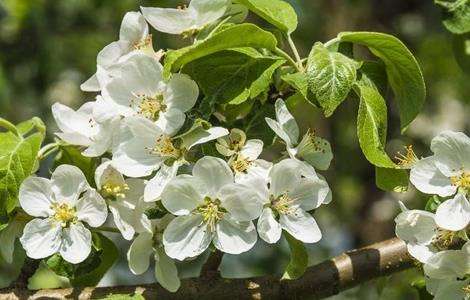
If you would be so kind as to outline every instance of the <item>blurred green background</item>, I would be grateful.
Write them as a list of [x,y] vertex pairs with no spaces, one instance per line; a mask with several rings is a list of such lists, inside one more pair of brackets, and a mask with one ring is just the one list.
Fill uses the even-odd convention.
[[[121,20],[126,11],[138,10],[139,6],[176,6],[183,1],[93,0],[0,0],[0,116],[16,122],[38,115],[46,121],[52,133],[55,127],[51,120],[50,107],[56,101],[76,108],[86,101],[93,100],[94,95],[81,92],[78,86],[96,71],[96,54],[107,44],[117,39]],[[468,132],[470,124],[470,79],[457,64],[453,51],[453,36],[442,27],[440,10],[429,0],[289,0],[299,15],[299,29],[292,35],[302,55],[306,56],[315,41],[327,41],[341,31],[365,30],[386,32],[395,35],[405,42],[417,58],[423,70],[428,94],[424,110],[404,136],[400,136],[398,117],[392,105],[390,110],[389,147],[390,154],[400,150],[404,145],[413,144],[418,156],[428,156],[430,139],[444,129],[449,129]],[[311,264],[353,248],[392,237],[394,233],[394,218],[398,212],[397,200],[401,199],[410,207],[423,208],[427,198],[413,189],[404,194],[384,193],[375,186],[374,169],[362,155],[357,142],[355,123],[358,101],[346,101],[331,118],[325,119],[316,111],[300,109],[294,112],[304,130],[311,126],[331,141],[335,157],[331,170],[325,173],[334,194],[333,202],[314,213],[323,231],[323,240],[318,244],[309,247]],[[222,273],[228,277],[252,276],[281,271],[289,258],[285,242],[276,247],[260,243],[255,249],[239,257],[225,256]],[[417,299],[417,293],[408,284],[418,273],[412,270],[386,279],[381,279],[336,296],[331,299]],[[152,282],[152,273],[136,278],[129,276],[125,261],[121,261],[102,281],[101,285]],[[155,48],[176,48],[187,43],[177,37],[153,32]],[[60,282],[45,270],[30,281],[30,288],[57,286]],[[184,268],[186,276],[194,275],[194,267],[198,261]],[[251,16],[249,21],[260,22]],[[122,245],[124,254],[128,245]]]

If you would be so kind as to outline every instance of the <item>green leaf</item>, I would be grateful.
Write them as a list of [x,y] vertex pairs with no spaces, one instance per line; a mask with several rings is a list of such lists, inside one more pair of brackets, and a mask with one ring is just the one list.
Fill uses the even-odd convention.
[[97,161],[93,158],[83,156],[78,148],[74,146],[68,145],[62,145],[59,147],[59,151],[55,158],[54,165],[54,169],[60,165],[65,164],[73,165],[79,168],[84,174],[89,184],[95,186],[94,175],[97,165]]
[[309,87],[312,92],[320,104],[324,111],[325,116],[330,117],[335,110],[346,98],[356,80],[356,71],[360,66],[360,64],[340,53],[336,52],[331,52],[321,43],[317,42],[313,47],[309,55],[307,66],[307,76]]
[[239,128],[243,128],[247,136],[254,139],[260,139],[264,142],[265,146],[271,145],[273,141],[275,134],[270,128],[265,121],[265,117],[275,118],[275,114],[274,105],[268,103],[264,105],[257,103],[251,111],[251,112],[243,121],[243,125]]
[[387,93],[388,84],[387,75],[385,69],[385,65],[380,61],[364,61],[359,71],[361,76],[360,80],[367,84],[370,86],[376,88],[382,95]]
[[243,47],[264,48],[271,50],[276,49],[277,41],[274,35],[267,31],[263,30],[255,25],[246,23],[248,24],[244,24],[234,25],[214,34],[210,37],[204,40],[196,42],[195,44],[181,49],[170,51],[166,55],[164,69],[164,74],[167,79],[170,76],[172,71],[176,72],[182,67],[190,62],[205,56],[224,50],[231,48]]
[[399,169],[385,168],[375,167],[376,182],[376,186],[385,191],[406,192],[408,188],[409,182],[409,176],[407,171],[403,169]]
[[421,110],[425,100],[426,94],[425,84],[422,73],[417,61],[409,50],[400,40],[393,36],[387,34],[372,32],[344,32],[339,34],[340,41],[348,41],[368,47],[370,51],[384,62],[389,82],[397,100],[400,115],[402,132],[406,130],[407,126],[414,120]]
[[73,277],[74,269],[74,265],[66,261],[58,254],[54,254],[54,255],[47,259],[45,262],[48,268],[53,271],[57,275],[69,278]]
[[434,195],[435,196],[430,197],[427,202],[425,206],[425,210],[431,212],[435,213],[438,207],[442,202],[440,198],[438,196]]
[[259,16],[271,24],[282,30],[285,33],[289,34],[296,30],[298,24],[298,20],[296,12],[290,4],[284,1],[278,0],[236,0],[237,2],[242,4],[246,6],[251,11]]
[[189,63],[184,67],[183,72],[191,76],[191,78],[197,82],[206,97],[202,101],[202,108],[203,114],[207,116],[212,113],[216,104],[221,104],[228,103],[231,105],[238,105],[244,103],[246,100],[255,98],[269,88],[274,71],[285,62],[282,58],[264,56],[254,49],[250,48],[239,48],[237,49],[225,50],[212,54]]
[[462,34],[470,32],[470,0],[464,0],[444,1],[436,0],[435,3],[439,5],[443,8],[443,23],[446,28],[451,32],[455,34]]
[[44,123],[41,119],[37,117],[33,117],[32,119],[22,122],[16,125],[17,128],[20,133],[20,134],[25,135],[32,131],[34,129],[35,129],[39,132],[45,134],[46,130],[46,127]]
[[453,49],[455,58],[461,69],[463,71],[468,74],[470,74],[470,33],[459,35],[454,35],[453,38]]
[[11,212],[18,205],[18,194],[19,188],[23,180],[30,176],[36,170],[37,160],[37,155],[44,138],[44,131],[41,127],[38,132],[31,133],[27,136],[23,136],[22,133],[30,133],[32,129],[26,130],[21,126],[18,128],[10,123],[11,127],[7,126],[10,131],[6,132],[0,132],[0,215]]
[[13,253],[13,259],[11,263],[7,263],[0,255],[0,288],[4,288],[8,287],[11,283],[17,279],[21,272],[26,257],[25,252],[22,247],[18,239],[15,243],[15,250]]
[[294,280],[300,278],[305,272],[308,266],[308,254],[306,248],[302,242],[297,240],[288,233],[284,231],[284,234],[289,245],[290,251],[291,251],[290,256],[290,260],[285,270],[281,280]]
[[119,253],[117,248],[112,241],[102,234],[100,233],[93,233],[93,241],[95,245],[99,245],[98,247],[97,254],[89,257],[85,262],[81,263],[75,271],[74,277],[71,280],[72,286],[96,286],[108,270],[111,268],[118,258]]
[[360,99],[357,123],[357,132],[360,146],[367,160],[376,166],[384,168],[397,168],[397,166],[389,157],[385,151],[385,146],[387,130],[387,109],[385,101],[376,89],[361,81],[356,84],[356,91]]
[[290,73],[282,75],[281,78],[284,81],[294,88],[296,91],[300,92],[305,99],[308,99],[308,80],[305,74],[303,73],[297,72],[299,73]]

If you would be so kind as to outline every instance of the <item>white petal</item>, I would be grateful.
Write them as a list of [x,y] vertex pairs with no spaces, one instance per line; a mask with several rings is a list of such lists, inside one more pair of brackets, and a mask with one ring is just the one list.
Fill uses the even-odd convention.
[[452,185],[450,179],[440,172],[440,171],[435,164],[436,160],[436,156],[431,156],[420,160],[413,166],[410,172],[410,180],[413,185],[419,190],[424,193],[431,194],[436,194],[442,197],[452,196],[456,191],[456,187]]
[[297,141],[292,141],[289,136],[284,130],[279,123],[274,120],[269,118],[265,118],[265,120],[267,124],[275,133],[275,134],[285,142],[288,148],[291,147],[296,144]]
[[144,18],[140,12],[128,12],[124,17],[121,26],[119,35],[119,39],[129,41],[134,43],[138,42],[147,36],[149,31],[148,26]]
[[194,10],[196,17],[196,27],[200,28],[221,18],[229,7],[232,2],[229,0],[192,0],[189,5],[188,9]]
[[91,251],[91,232],[86,228],[85,228],[81,222],[76,222],[78,223],[73,224],[68,228],[63,229],[62,239],[62,243],[60,249],[60,254],[63,259],[73,264],[77,264],[85,260],[89,255]]
[[148,269],[150,262],[150,257],[154,251],[153,244],[153,234],[148,232],[140,233],[132,243],[127,253],[127,257],[129,268],[133,274],[138,275],[143,274]]
[[460,171],[462,168],[467,171],[470,170],[470,138],[461,132],[444,131],[432,140],[431,149],[434,153],[436,157],[436,166],[447,176],[451,176],[455,175],[456,171]]
[[205,156],[197,161],[193,168],[192,172],[194,177],[203,182],[208,191],[205,192],[209,193],[205,196],[213,197],[217,196],[219,191],[222,187],[226,185],[234,182],[233,174],[230,168],[227,163],[223,160],[215,157]]
[[221,251],[226,253],[233,254],[239,254],[247,251],[251,249],[255,244],[257,240],[257,235],[255,227],[252,222],[237,222],[228,218],[224,218],[218,222],[216,226],[216,233],[213,240],[214,246]]
[[329,142],[319,137],[315,136],[312,138],[309,134],[305,134],[303,138],[299,144],[296,149],[296,156],[304,160],[316,168],[320,170],[326,170],[328,169],[333,158],[333,154]]
[[102,225],[106,221],[107,215],[107,206],[105,201],[99,193],[95,190],[90,190],[85,193],[83,197],[78,200],[76,204],[77,216],[78,220],[85,222],[92,227],[98,227]]
[[123,175],[112,166],[110,160],[106,160],[100,165],[99,165],[95,171],[95,175],[94,177],[96,185],[99,191],[101,189],[103,185],[111,183],[113,184],[120,185],[126,184]]
[[312,210],[318,207],[325,202],[330,194],[330,190],[328,185],[326,181],[319,179],[303,178],[298,181],[297,187],[296,185],[292,190],[288,192],[288,196],[295,201],[295,203],[300,205],[303,210],[308,211]]
[[127,206],[118,200],[119,201],[114,201],[109,204],[109,209],[113,215],[114,223],[121,233],[124,239],[130,240],[134,237],[135,231],[133,226],[134,220],[133,208]]
[[[92,127],[90,123],[91,115],[80,111],[75,111],[68,107],[59,103],[52,104],[52,113],[57,125],[62,132],[67,133],[73,133],[82,134],[83,136],[90,137],[96,133],[96,129]],[[89,106],[90,102],[83,104]]]
[[184,124],[185,120],[185,114],[178,109],[174,108],[168,108],[164,113],[160,113],[158,120],[155,123],[158,127],[162,129],[163,133],[169,136],[175,135],[181,128]]
[[100,85],[97,78],[96,74],[93,75],[83,83],[80,85],[80,89],[83,91],[88,92],[99,92],[101,89]]
[[261,238],[268,243],[276,243],[280,239],[282,231],[281,225],[277,222],[271,209],[272,208],[266,207],[263,211],[258,221],[257,225],[258,233]]
[[202,203],[204,196],[200,193],[201,187],[203,184],[199,179],[188,175],[179,175],[168,183],[162,194],[162,203],[165,208],[173,214],[178,215],[187,215]]
[[20,187],[19,194],[19,201],[21,206],[25,212],[32,216],[39,217],[46,217],[52,214],[51,204],[54,202],[50,180],[44,178],[36,177],[32,176],[23,181]]
[[262,181],[267,181],[269,177],[269,173],[273,165],[272,163],[261,159],[257,159],[252,162],[248,169],[244,172],[235,172],[235,182],[244,184],[250,181],[258,179]]
[[178,276],[178,271],[175,264],[174,260],[167,256],[163,249],[159,248],[155,254],[155,262],[156,260],[155,269],[155,276],[157,281],[162,287],[171,292],[176,292],[179,288],[181,284],[180,280]]
[[192,132],[188,135],[184,135],[182,146],[183,147],[189,150],[190,149],[197,145],[203,144],[227,135],[230,133],[227,129],[220,127],[212,127],[206,130],[201,128]]
[[74,206],[80,194],[90,187],[82,171],[77,167],[70,165],[59,165],[54,171],[51,176],[52,189],[54,193],[56,201],[61,203],[65,202],[70,205]]
[[145,187],[144,197],[144,201],[149,202],[153,202],[159,200],[161,196],[163,191],[167,185],[176,175],[179,168],[179,162],[174,162],[172,166],[167,166],[166,164],[162,164],[162,165],[153,178],[149,180]]
[[[111,43],[106,46],[98,53],[97,58],[97,64],[99,68],[106,69],[118,63],[120,58],[131,51],[131,44],[127,41],[117,41]],[[100,69],[97,70],[98,81],[100,81]],[[103,89],[103,86],[100,82],[100,85]]]
[[408,210],[399,214],[395,219],[396,226],[395,231],[396,235],[401,239],[408,243],[422,245],[426,245],[430,243],[434,239],[437,228],[434,218],[434,214],[426,211],[416,210]]
[[172,9],[168,9],[152,7],[141,7],[142,13],[146,19],[150,24],[154,28],[159,31],[172,34],[180,34],[184,32],[192,27],[194,23],[193,18],[188,10]]
[[302,167],[302,163],[296,160],[292,159],[285,159],[278,163],[273,166],[270,172],[271,184],[270,190],[273,195],[277,197],[283,193],[293,190],[297,186],[299,179],[300,181]]
[[203,252],[208,248],[211,241],[211,234],[203,223],[202,215],[190,215],[188,216],[180,216],[171,221],[165,230],[163,236],[163,243],[165,247],[165,251],[169,257],[179,260],[184,260],[184,259],[197,256]]
[[[439,300],[460,299],[468,299],[468,295],[466,295],[464,289],[469,283],[468,279],[466,280],[435,280],[438,284],[438,288],[434,293],[434,300]],[[428,285],[430,285],[429,280],[426,280],[426,287],[428,290]]]
[[407,243],[407,249],[410,255],[412,256],[420,262],[425,263],[434,255],[437,250],[431,245],[425,245],[409,243],[408,245]]
[[280,221],[281,227],[292,235],[296,239],[305,243],[313,243],[317,242],[321,239],[322,235],[320,230],[315,220],[312,216],[301,209],[297,209],[296,211],[290,214],[280,214]]
[[248,159],[252,161],[256,160],[260,155],[263,149],[263,145],[264,145],[262,140],[254,139],[250,139],[252,140],[248,140],[241,150],[240,153],[243,157]]
[[34,259],[41,259],[49,256],[57,252],[61,245],[61,240],[62,228],[59,223],[54,222],[50,219],[34,219],[26,224],[20,241],[28,256]]
[[276,118],[283,131],[287,134],[292,145],[294,145],[298,142],[299,138],[299,129],[297,124],[295,120],[291,114],[288,110],[283,100],[282,99],[278,99],[275,104]]
[[440,204],[437,209],[436,212],[435,220],[438,226],[444,229],[454,231],[458,231],[466,228],[470,221],[470,205],[466,197],[462,194],[457,194],[453,199],[447,200]]
[[97,96],[96,99],[95,104],[93,108],[93,117],[98,123],[102,123],[115,118],[119,116],[119,107],[117,107],[115,103],[108,98],[104,98],[101,96]]
[[86,150],[82,152],[83,155],[89,157],[96,157],[100,156],[104,154],[112,148],[113,144],[113,139],[116,135],[116,132],[118,129],[121,121],[119,117],[112,119],[108,120],[98,126],[99,129],[97,134],[91,139],[91,144]]
[[220,190],[219,194],[220,194],[219,198],[221,201],[222,207],[226,209],[230,214],[233,219],[237,221],[250,221],[255,219],[259,217],[261,213],[263,206],[263,199],[260,199],[257,193],[248,186],[240,184],[230,184],[225,186]]
[[165,90],[164,95],[165,101],[169,108],[173,108],[185,112],[191,109],[195,104],[198,98],[199,94],[199,89],[197,83],[188,76],[184,74],[173,74]]
[[463,277],[469,271],[469,267],[470,259],[466,253],[462,251],[458,250],[446,250],[437,253],[430,258],[429,258],[424,266],[424,271],[427,276],[438,279],[446,279],[450,278]]

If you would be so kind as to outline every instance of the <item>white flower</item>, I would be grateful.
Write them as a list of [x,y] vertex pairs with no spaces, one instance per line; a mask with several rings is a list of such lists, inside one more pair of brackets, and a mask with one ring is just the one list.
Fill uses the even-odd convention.
[[470,295],[468,292],[469,285],[470,283],[470,279],[461,280],[459,279],[445,279],[447,280],[435,279],[426,277],[426,288],[429,293],[434,296],[433,300],[447,300],[451,299],[466,300],[470,299]]
[[461,250],[447,250],[441,251],[435,254],[429,258],[423,267],[424,272],[428,277],[436,279],[455,279],[464,277],[466,274],[470,274],[470,242],[467,242],[462,248]]
[[433,139],[431,145],[431,149],[435,155],[420,160],[413,165],[410,174],[410,180],[415,187],[423,193],[432,194],[436,194],[442,197],[448,197],[460,190],[464,193],[468,193],[470,186],[470,138],[463,133],[459,132],[445,131]]
[[155,124],[147,119],[139,117],[129,117],[124,120],[120,131],[118,144],[113,153],[113,165],[118,171],[127,176],[132,177],[139,177],[148,176],[158,170],[157,174],[146,184],[144,195],[145,202],[155,201],[159,198],[164,187],[171,179],[175,177],[178,169],[181,165],[185,163],[183,153],[195,146],[218,138],[229,133],[226,129],[218,127],[212,127],[206,130],[202,128],[194,130],[182,138],[182,142],[177,147],[175,138],[166,134]]
[[141,231],[130,247],[127,253],[127,257],[130,270],[137,275],[143,274],[149,267],[149,261],[151,256],[153,255],[155,262],[155,275],[156,279],[163,287],[171,292],[176,292],[180,286],[180,280],[178,276],[178,272],[174,260],[167,256],[164,250],[162,242],[162,235],[169,222],[174,218],[172,215],[168,214],[161,219],[157,220],[152,220],[152,225],[148,231]]
[[157,123],[163,130],[166,134],[171,135],[175,134],[185,122],[185,112],[193,107],[198,97],[199,93],[197,84],[186,75],[182,74],[174,74],[168,82],[164,81],[162,75],[162,66],[157,60],[142,54],[134,54],[122,64],[120,76],[112,78],[109,83],[105,86],[102,93],[103,97],[109,104],[109,109],[114,109],[123,116],[130,116],[139,115]]
[[115,129],[118,127],[119,119],[115,118],[111,118],[102,123],[98,123],[93,116],[93,110],[98,102],[87,102],[80,107],[76,112],[68,107],[59,103],[55,103],[52,107],[52,113],[58,127],[62,131],[55,134],[62,140],[72,145],[87,147],[82,153],[86,156],[93,157],[100,156],[109,150],[112,146]]
[[200,159],[193,167],[192,175],[180,175],[170,181],[164,190],[162,196],[162,203],[167,210],[177,216],[167,227],[163,236],[163,243],[168,256],[180,260],[197,256],[206,250],[212,241],[215,247],[223,252],[234,254],[239,254],[247,251],[253,247],[257,239],[256,231],[252,221],[258,217],[262,208],[262,203],[254,191],[247,186],[234,183],[234,176],[226,162],[218,158],[206,156]]
[[87,224],[92,227],[99,227],[105,222],[107,215],[107,208],[104,199],[94,190],[90,188],[82,172],[76,167],[68,165],[60,165],[53,173],[50,179],[35,177],[29,177],[22,183],[19,193],[19,201],[24,211],[35,218],[26,225],[20,240],[28,256],[35,259],[40,259],[58,253],[67,261],[74,264],[79,263],[87,258],[91,250],[91,231],[84,226]]
[[123,175],[116,170],[111,164],[111,161],[105,161],[95,170],[95,182],[98,190],[103,197],[108,201],[108,205],[114,219],[114,223],[126,240],[131,240],[136,231],[140,231],[144,228],[149,228],[150,222],[144,212],[147,207],[143,201],[144,187],[144,180],[138,179],[124,179]]
[[97,56],[97,71],[94,75],[81,85],[82,91],[99,92],[111,78],[119,74],[120,63],[125,60],[130,53],[138,52],[143,53],[158,60],[162,57],[162,52],[155,53],[152,44],[152,37],[149,33],[148,25],[140,12],[128,12],[124,17],[121,24],[120,32],[118,41],[113,42],[102,49]]
[[325,140],[317,136],[309,130],[299,143],[299,128],[295,120],[288,110],[283,100],[279,99],[275,102],[276,121],[269,118],[265,119],[268,125],[276,134],[280,138],[285,142],[288,154],[292,158],[302,159],[319,170],[327,170],[333,157],[330,144]]
[[470,222],[470,205],[466,197],[462,194],[457,194],[453,199],[447,200],[440,204],[437,209],[436,212],[435,220],[438,226],[441,228],[452,231],[457,231],[465,229]]
[[216,21],[223,16],[231,4],[231,0],[192,0],[187,8],[180,8],[176,9],[166,8],[141,7],[141,10],[146,19],[156,30],[167,33],[174,34],[190,34],[199,31],[207,25]]
[[293,159],[286,159],[272,166],[267,180],[262,177],[254,178],[247,183],[256,191],[264,203],[264,208],[258,222],[258,232],[261,238],[269,243],[275,243],[280,239],[282,230],[283,229],[300,241],[307,243],[314,243],[320,240],[322,235],[318,226],[314,218],[307,212],[317,208],[322,204],[328,204],[331,200],[331,192],[328,185],[325,180],[319,177],[311,166],[303,162]]

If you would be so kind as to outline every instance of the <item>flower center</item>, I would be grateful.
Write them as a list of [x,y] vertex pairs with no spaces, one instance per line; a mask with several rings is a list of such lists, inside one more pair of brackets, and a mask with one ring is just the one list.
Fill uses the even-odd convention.
[[153,49],[152,44],[152,36],[150,33],[148,36],[135,43],[134,44],[132,47],[134,50],[148,50],[149,48]]
[[287,194],[288,193],[284,193],[279,196],[279,197],[275,198],[271,195],[271,207],[276,211],[281,214],[289,214],[293,212],[294,210],[292,206],[294,202],[294,200],[290,198]]
[[446,250],[450,248],[455,242],[455,241],[458,237],[458,233],[456,232],[451,231],[442,229],[437,229],[437,233],[432,242],[432,244],[440,250]]
[[67,227],[72,223],[76,222],[77,220],[75,207],[70,207],[68,204],[64,203],[61,204],[57,203],[53,203],[50,208],[54,211],[53,218],[53,219],[60,223],[62,227]]
[[464,295],[470,295],[470,284],[462,288],[463,292],[466,294]]
[[153,121],[158,120],[160,112],[166,112],[167,107],[164,101],[164,98],[162,94],[158,94],[154,96],[138,95],[141,101],[138,107],[138,113],[144,117]]
[[203,223],[207,224],[208,230],[212,232],[215,230],[215,226],[217,222],[221,220],[226,211],[221,206],[220,200],[217,199],[213,200],[208,197],[206,197],[203,204],[196,208],[197,212],[201,214],[203,218]]
[[410,168],[419,160],[414,151],[412,145],[410,145],[405,147],[405,154],[398,152],[395,158],[397,161],[397,163],[400,167],[405,168]]
[[181,150],[176,147],[173,143],[172,139],[169,136],[165,135],[160,135],[156,140],[154,148],[150,149],[150,153],[158,155],[160,156],[167,157],[177,159],[181,156]]
[[118,184],[109,182],[109,183],[104,184],[101,189],[101,193],[104,198],[108,198],[116,200],[116,199],[125,197],[125,193],[129,190],[129,186],[126,183],[122,184]]
[[245,172],[246,172],[252,163],[253,162],[249,160],[240,155],[237,155],[236,159],[231,162],[230,163],[231,168],[236,172],[240,173]]
[[464,171],[462,171],[460,175],[454,176],[450,178],[452,185],[456,186],[461,188],[470,190],[470,172]]

